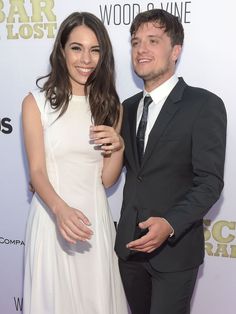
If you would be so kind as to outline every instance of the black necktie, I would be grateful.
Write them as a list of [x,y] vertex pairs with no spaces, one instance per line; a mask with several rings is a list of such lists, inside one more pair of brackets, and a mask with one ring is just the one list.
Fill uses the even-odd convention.
[[144,149],[145,133],[147,124],[148,112],[148,108],[149,106],[152,102],[153,101],[151,97],[150,96],[146,96],[144,99],[143,111],[141,119],[139,124],[136,139],[137,137],[137,147],[139,160],[140,164],[141,164],[144,153]]

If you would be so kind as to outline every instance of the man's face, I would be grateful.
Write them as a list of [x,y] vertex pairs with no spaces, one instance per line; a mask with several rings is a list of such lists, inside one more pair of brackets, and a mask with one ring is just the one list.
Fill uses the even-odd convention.
[[180,54],[181,50],[181,46],[179,45],[172,46],[170,37],[165,33],[158,23],[153,23],[149,22],[141,25],[138,29],[132,36],[131,40],[132,50],[132,60],[135,73],[144,80],[146,90],[150,91],[157,87],[168,79],[174,74],[175,70],[175,64]]

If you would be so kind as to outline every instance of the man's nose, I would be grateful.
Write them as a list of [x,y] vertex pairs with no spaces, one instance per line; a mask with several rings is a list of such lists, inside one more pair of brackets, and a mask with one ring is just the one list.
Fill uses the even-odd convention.
[[148,50],[148,46],[146,42],[145,41],[141,41],[143,42],[140,42],[137,48],[137,51],[140,53],[146,52]]

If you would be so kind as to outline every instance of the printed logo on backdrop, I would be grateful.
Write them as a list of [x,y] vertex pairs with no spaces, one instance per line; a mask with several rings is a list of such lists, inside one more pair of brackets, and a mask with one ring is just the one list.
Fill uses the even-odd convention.
[[205,251],[206,255],[210,256],[230,258],[236,258],[236,222],[234,221],[221,220],[217,221],[213,221],[206,219],[204,221],[204,225],[205,231],[204,229],[205,241]]
[[14,299],[13,297],[14,305],[16,312],[22,312],[23,310],[23,298],[17,297],[15,295]]
[[[6,237],[0,236],[0,245],[13,246],[24,246],[25,244],[23,240],[15,239],[10,239]],[[13,306],[16,312],[22,312],[23,308],[23,298],[18,296],[14,296],[12,300],[13,304]]]
[[104,24],[109,25],[130,25],[137,14],[144,11],[158,8],[163,9],[174,15],[178,17],[183,24],[190,23],[191,13],[191,1],[153,1],[146,4],[131,2],[123,3],[125,4],[120,4],[120,2],[109,4],[100,4],[99,6],[100,18]]
[[4,134],[8,134],[12,133],[13,129],[12,125],[11,124],[11,119],[8,117],[3,117],[5,118],[0,118],[0,135],[1,133]]
[[20,246],[25,245],[24,241],[23,240],[15,239],[11,239],[1,236],[0,237],[0,245],[7,245],[7,246],[11,245],[16,246]]
[[54,5],[54,0],[12,0],[4,1],[0,0],[0,23],[5,27],[1,27],[0,38],[1,39],[5,38],[9,40],[28,39],[54,38],[57,29],[56,16],[53,11]]

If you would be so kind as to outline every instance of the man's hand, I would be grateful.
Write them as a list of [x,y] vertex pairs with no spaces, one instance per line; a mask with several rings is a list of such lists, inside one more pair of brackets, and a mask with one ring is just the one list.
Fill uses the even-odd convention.
[[139,223],[139,227],[142,229],[148,229],[148,233],[143,236],[139,239],[133,241],[127,244],[127,248],[133,250],[147,253],[151,253],[152,252],[163,244],[163,243],[170,235],[173,231],[172,227],[171,226],[166,220],[159,217],[150,217],[150,218],[143,222]]

